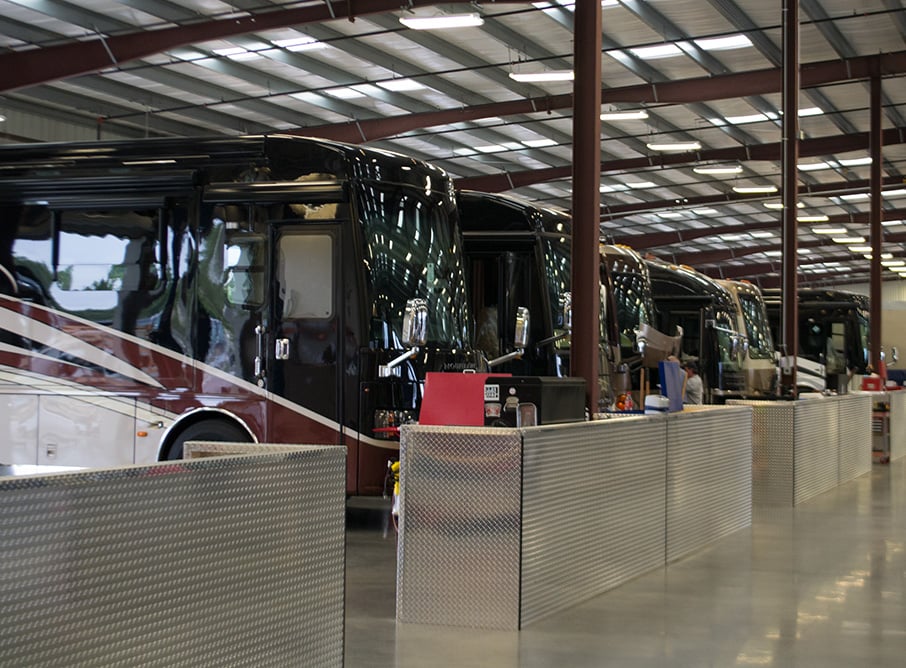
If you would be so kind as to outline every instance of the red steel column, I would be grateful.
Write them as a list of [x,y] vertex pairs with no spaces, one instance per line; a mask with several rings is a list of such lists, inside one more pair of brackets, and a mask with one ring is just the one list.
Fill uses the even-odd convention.
[[601,52],[602,47],[601,4],[599,0],[577,0],[575,7],[574,57],[573,184],[572,207],[573,213],[571,281],[573,318],[571,346],[571,375],[585,378],[587,407],[592,415],[599,411],[598,360],[599,330],[599,239],[600,193],[599,188],[600,130]]
[[870,362],[873,370],[879,371],[880,364],[882,316],[882,268],[881,264],[882,242],[882,226],[883,214],[881,194],[882,178],[882,125],[881,82],[880,73],[872,76],[870,86],[870,154],[872,161],[870,171],[870,244],[872,248],[872,258],[870,262]]
[[797,172],[799,128],[798,118],[799,74],[799,0],[782,0],[783,53],[782,188],[783,215],[782,220],[782,349],[792,363],[785,367],[781,376],[781,385],[790,396],[797,396],[797,371],[795,361],[798,350],[798,282],[797,278],[798,260],[797,216],[798,184]]

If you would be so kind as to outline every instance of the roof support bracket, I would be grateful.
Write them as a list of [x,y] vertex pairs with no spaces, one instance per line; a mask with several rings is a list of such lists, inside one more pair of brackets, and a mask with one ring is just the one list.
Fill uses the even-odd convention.
[[98,37],[103,47],[110,59],[113,64],[119,69],[119,64],[115,56],[110,48],[104,35],[97,28],[93,26],[94,30]]

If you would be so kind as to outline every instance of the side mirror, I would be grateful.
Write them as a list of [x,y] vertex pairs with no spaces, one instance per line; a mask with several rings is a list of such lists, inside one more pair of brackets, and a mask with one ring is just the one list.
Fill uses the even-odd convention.
[[514,345],[514,351],[504,355],[487,361],[488,368],[492,368],[500,364],[523,357],[528,340],[530,324],[530,315],[528,307],[517,307],[516,311]]
[[560,304],[562,311],[564,327],[562,328],[571,333],[572,321],[572,313],[571,292],[563,292],[560,297]]
[[414,298],[407,301],[403,318],[402,333],[403,343],[408,346],[420,346],[424,345],[427,339],[427,324],[428,312],[426,300],[419,298]]
[[406,360],[413,358],[418,354],[420,346],[424,345],[427,339],[427,321],[428,313],[426,300],[419,298],[414,298],[407,301],[403,316],[402,333],[403,344],[410,347],[397,357],[386,364],[379,367],[379,376],[386,377],[400,374],[399,365]]
[[514,347],[517,349],[524,349],[528,342],[530,326],[530,313],[528,308],[519,306],[516,310],[515,326]]

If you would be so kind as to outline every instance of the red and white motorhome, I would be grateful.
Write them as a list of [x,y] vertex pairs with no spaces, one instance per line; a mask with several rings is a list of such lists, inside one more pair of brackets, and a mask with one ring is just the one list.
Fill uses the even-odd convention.
[[[4,146],[0,148],[0,463],[105,466],[178,458],[187,439],[336,444],[348,447],[348,494],[380,494],[389,459],[397,457],[399,424],[417,418],[425,372],[473,369],[479,360],[469,345],[469,311],[455,201],[449,177],[438,168],[402,155],[302,137],[272,136],[196,140],[176,139]],[[420,329],[423,342],[407,335]]]

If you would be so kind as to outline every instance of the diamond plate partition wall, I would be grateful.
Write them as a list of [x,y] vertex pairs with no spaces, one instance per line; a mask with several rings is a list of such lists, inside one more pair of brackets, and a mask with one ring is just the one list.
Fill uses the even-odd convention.
[[345,448],[311,447],[293,452],[199,459],[61,474],[0,479],[0,666],[138,666],[145,667],[250,666],[342,666],[343,656],[345,513]]
[[668,563],[687,555],[731,533],[751,525],[752,513],[752,408],[740,406],[736,407],[715,407],[708,412],[690,413],[684,412],[671,415],[667,419],[666,558]]
[[898,459],[906,454],[906,390],[889,392],[890,404],[890,457],[891,461]]
[[[515,630],[666,564],[666,535],[673,535],[673,555],[684,554],[750,523],[751,411],[747,408],[723,409],[672,416],[657,415],[518,429],[403,426],[401,444],[401,521],[398,547],[397,614],[398,621]],[[668,482],[667,454],[674,423],[676,448],[672,481]]]
[[397,617],[399,621],[504,629],[519,629],[521,461],[521,436],[518,430],[471,427],[406,426],[402,429],[401,464],[400,530],[398,540]]
[[651,418],[623,418],[614,420],[524,430],[522,576],[521,624],[526,624],[612,588],[664,563],[666,419]]
[[753,473],[753,502],[760,505],[796,505],[870,469],[871,447],[871,396],[855,393],[839,397],[819,397],[793,401],[727,401],[731,405],[748,405],[753,407]]
[[837,399],[839,438],[839,482],[842,483],[869,472],[872,466],[872,412],[873,400],[871,395],[849,394]]
[[794,450],[793,444],[796,403],[783,401],[765,401],[727,400],[728,405],[746,405],[752,407],[752,502],[757,505],[793,505]]
[[794,456],[794,473],[793,506],[837,486],[839,479],[839,450],[838,401],[832,398],[804,399],[794,403],[795,409],[793,438]]

